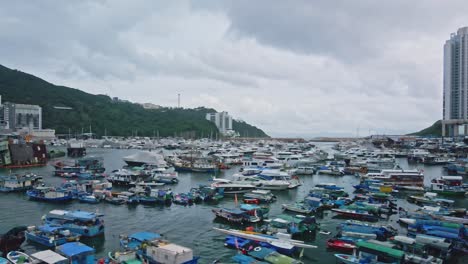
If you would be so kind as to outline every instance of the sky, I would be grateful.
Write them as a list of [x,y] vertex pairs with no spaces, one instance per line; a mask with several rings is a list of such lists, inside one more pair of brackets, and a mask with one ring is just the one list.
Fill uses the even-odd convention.
[[165,106],[177,106],[177,94],[181,93],[181,106],[189,108],[203,106],[229,112],[233,117],[257,126],[272,136],[362,136],[370,134],[399,134],[417,131],[430,125],[442,116],[443,43],[460,27],[467,26],[468,4],[464,1],[352,0],[309,1],[305,0],[225,0],[179,0],[164,1],[152,0],[117,0],[25,1],[0,1],[0,64],[33,74],[52,83],[71,87],[95,94],[103,94],[140,103],[148,102]]

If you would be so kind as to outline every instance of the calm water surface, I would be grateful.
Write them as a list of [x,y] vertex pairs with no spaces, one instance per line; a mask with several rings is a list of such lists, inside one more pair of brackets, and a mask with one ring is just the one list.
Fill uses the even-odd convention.
[[[4,194],[0,193],[0,233],[4,233],[12,227],[20,225],[39,225],[44,214],[53,209],[78,209],[103,213],[106,226],[104,238],[91,240],[84,242],[95,248],[99,257],[105,256],[109,251],[118,249],[119,243],[119,234],[128,234],[140,231],[150,231],[163,234],[170,241],[192,248],[197,256],[201,256],[200,263],[210,263],[217,258],[229,264],[231,258],[237,251],[223,247],[225,236],[212,230],[212,226],[227,227],[215,222],[211,209],[216,206],[225,207],[234,207],[234,198],[227,196],[219,205],[213,206],[201,204],[186,207],[174,204],[170,207],[148,207],[140,205],[133,207],[112,205],[104,203],[93,205],[74,202],[66,204],[51,204],[39,202],[29,201],[25,194],[20,193]],[[359,179],[353,176],[338,177],[319,175],[301,177],[303,184],[299,189],[276,193],[279,200],[271,205],[270,218],[281,213],[281,204],[301,199],[306,196],[312,186],[320,182],[333,182],[345,187],[347,191],[353,192],[352,185],[357,183]],[[327,210],[318,220],[321,225],[321,229],[331,231],[331,235],[322,235],[317,233],[315,239],[310,242],[319,248],[305,250],[303,258],[304,263],[335,263],[334,253],[326,250],[326,240],[336,233],[336,226],[344,220],[333,218],[334,214]],[[106,172],[121,168],[124,164],[122,157],[132,154],[136,150],[88,149],[89,155],[96,155],[104,157]],[[203,183],[208,184],[210,175],[202,174],[180,173],[179,178],[180,182],[176,185],[170,186],[174,192],[187,192],[193,187]],[[48,166],[28,170],[44,176],[45,184],[59,185],[64,179],[53,176],[53,166]],[[441,167],[418,167],[424,169],[426,185],[430,180],[443,174]],[[228,178],[240,168],[236,167],[221,173],[216,177],[224,177]],[[32,252],[41,248],[25,243],[23,247],[26,252]],[[455,207],[468,207],[467,199],[461,199],[456,201]],[[396,217],[392,216],[389,220],[390,224],[397,227]],[[409,167],[404,158],[400,160],[403,169]],[[406,207],[412,207],[404,199],[398,203]],[[418,166],[409,166],[413,168]],[[4,171],[0,173],[9,173]]]

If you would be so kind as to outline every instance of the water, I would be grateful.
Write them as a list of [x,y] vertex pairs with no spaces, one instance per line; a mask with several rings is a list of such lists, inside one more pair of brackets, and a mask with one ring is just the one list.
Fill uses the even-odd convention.
[[[0,194],[0,233],[4,233],[14,226],[23,225],[39,225],[44,214],[53,209],[78,209],[103,213],[106,227],[104,238],[82,241],[95,248],[99,257],[106,256],[109,251],[119,249],[119,235],[142,231],[149,231],[161,233],[169,240],[175,243],[192,248],[197,256],[201,256],[200,263],[210,263],[217,258],[228,263],[231,257],[236,254],[235,250],[223,247],[224,235],[214,231],[212,227],[227,227],[222,224],[215,222],[211,209],[216,206],[225,207],[235,207],[233,197],[226,197],[219,205],[213,206],[201,204],[186,207],[174,204],[169,207],[151,207],[139,205],[134,207],[113,205],[104,203],[94,205],[75,202],[64,204],[51,204],[40,202],[29,201],[26,195],[21,193]],[[325,182],[331,182],[345,187],[346,191],[353,192],[352,185],[357,183],[359,179],[353,176],[340,177],[319,175],[301,177],[303,184],[299,189],[282,192],[277,192],[278,200],[271,205],[270,217],[282,213],[281,204],[302,199],[316,183]],[[326,240],[336,234],[336,226],[344,220],[333,218],[333,212],[327,211],[318,220],[323,230],[332,231],[330,235],[317,234],[315,238],[311,243],[317,245],[318,249],[308,249],[304,251],[303,263],[321,263],[336,262],[332,252],[328,252],[326,248]],[[107,172],[121,168],[124,164],[122,157],[135,153],[135,150],[88,149],[91,155],[103,156]],[[188,192],[190,188],[202,183],[209,183],[210,175],[202,174],[180,173],[179,177],[180,183],[171,186],[174,192]],[[43,176],[45,184],[59,185],[64,179],[53,176],[53,166],[30,169],[23,171],[32,171]],[[426,184],[443,173],[441,166],[422,167],[425,171]],[[218,177],[224,177],[228,178],[240,168],[235,167],[221,173]],[[22,246],[27,253],[43,249],[26,243]],[[455,207],[468,207],[467,199],[460,199],[456,201]],[[405,200],[401,200],[399,206],[412,207]],[[400,159],[403,168],[409,167],[405,159]],[[394,216],[389,219],[390,224],[397,227]]]

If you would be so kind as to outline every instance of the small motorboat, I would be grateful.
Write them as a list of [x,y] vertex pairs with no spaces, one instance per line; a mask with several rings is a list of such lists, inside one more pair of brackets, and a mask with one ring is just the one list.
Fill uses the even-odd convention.
[[338,262],[348,264],[357,264],[359,263],[359,259],[352,255],[342,254],[335,254],[335,256],[338,260]]
[[12,251],[7,254],[7,259],[11,262],[15,264],[18,263],[18,264],[21,263],[25,264],[29,263],[33,263],[33,262],[29,255],[19,251]]
[[80,195],[78,198],[79,202],[81,203],[96,204],[100,202],[100,199],[99,199],[93,195]]
[[332,238],[327,241],[327,247],[334,250],[340,251],[344,251],[348,252],[349,251],[353,251],[356,247],[355,245],[345,241],[338,239]]

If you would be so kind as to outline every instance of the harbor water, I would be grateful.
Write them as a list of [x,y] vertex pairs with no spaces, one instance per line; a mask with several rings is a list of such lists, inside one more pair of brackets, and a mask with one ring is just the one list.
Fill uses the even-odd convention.
[[[174,204],[170,207],[164,206],[142,206],[113,205],[108,203],[92,204],[82,204],[76,201],[64,204],[54,204],[30,201],[24,193],[0,193],[0,233],[4,233],[13,227],[21,225],[40,225],[41,217],[52,209],[64,209],[68,210],[77,209],[96,212],[104,214],[105,228],[105,237],[82,241],[96,249],[97,257],[105,257],[109,251],[119,248],[119,234],[129,234],[140,231],[148,231],[160,233],[167,239],[175,243],[192,248],[197,256],[201,256],[200,263],[211,263],[218,258],[223,263],[231,263],[230,258],[236,254],[235,250],[224,247],[224,235],[213,230],[212,227],[228,227],[224,224],[217,222],[211,210],[216,207],[234,207],[234,197],[226,196],[220,204],[216,205],[199,204],[186,207]],[[311,176],[301,176],[302,186],[294,190],[276,192],[278,200],[270,206],[270,218],[282,212],[280,204],[293,202],[306,196],[311,188],[317,183],[330,182],[344,187],[350,193],[354,192],[352,185],[359,183],[359,178],[354,176],[336,176],[315,175]],[[334,212],[326,211],[321,215],[317,217],[321,230],[330,231],[329,235],[317,233],[315,237],[310,243],[316,245],[318,249],[305,249],[302,259],[303,263],[335,263],[334,252],[326,250],[326,240],[336,234],[336,226],[345,220],[334,217]],[[125,165],[122,158],[139,150],[88,149],[88,154],[103,157],[107,173],[120,168]],[[167,185],[175,192],[186,192],[200,184],[209,184],[211,175],[200,173],[179,173],[179,183],[175,185]],[[53,176],[54,167],[50,166],[14,171],[19,172],[30,171],[42,176],[46,185],[58,185],[65,179]],[[426,186],[433,179],[444,174],[441,166],[409,166],[405,159],[399,159],[401,168],[418,168],[424,170]],[[228,178],[239,170],[238,166],[219,173],[218,177]],[[456,200],[454,207],[459,208],[468,208],[467,199],[461,198]],[[379,221],[383,224],[388,223],[398,229],[397,216],[394,215],[387,220]],[[42,249],[25,242],[22,247],[26,253]],[[403,199],[398,199],[398,206],[409,208],[414,207]],[[10,172],[5,170],[0,172],[5,175]],[[324,144],[324,149],[332,145]],[[460,259],[459,264],[465,261]]]

